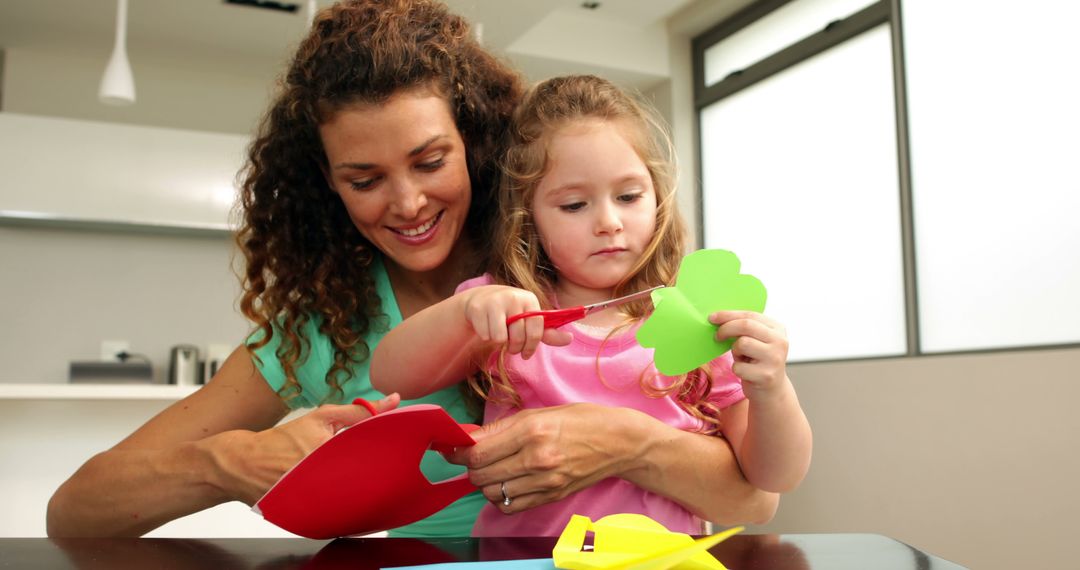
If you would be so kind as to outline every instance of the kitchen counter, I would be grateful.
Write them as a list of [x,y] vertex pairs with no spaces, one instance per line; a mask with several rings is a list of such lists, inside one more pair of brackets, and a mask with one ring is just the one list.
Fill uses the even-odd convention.
[[0,383],[0,399],[36,399],[45,400],[68,399],[133,400],[178,400],[194,392],[199,386],[182,386],[162,384],[125,383],[105,384],[31,383]]

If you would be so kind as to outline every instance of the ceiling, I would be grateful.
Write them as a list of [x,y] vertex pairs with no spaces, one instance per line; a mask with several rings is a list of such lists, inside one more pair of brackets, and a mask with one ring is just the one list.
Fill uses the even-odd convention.
[[[138,102],[121,108],[102,104],[97,99],[98,86],[114,44],[117,0],[0,0],[0,112],[246,135],[256,128],[292,53],[307,29],[307,0],[290,0],[300,5],[297,14],[226,3],[222,0],[128,0],[127,51],[135,78]],[[601,0],[597,10],[583,8],[581,0],[444,0],[452,10],[474,23],[485,46],[508,61],[532,82],[560,74],[595,73],[623,86],[649,92],[671,77],[672,61],[682,62],[670,56],[671,37],[689,38],[744,7],[752,0]],[[333,0],[315,0],[319,9],[331,5]]]
[[[618,81],[642,88],[666,77],[666,38],[663,21],[694,0],[603,0],[595,10],[584,9],[580,0],[446,0],[451,9],[482,25],[482,40],[491,49],[506,56],[532,80],[555,73],[600,72]],[[213,59],[215,63],[232,62],[239,66],[278,67],[304,32],[307,20],[305,0],[291,0],[302,6],[296,14],[225,3],[221,0],[129,0],[128,25],[128,51],[134,67],[142,53],[172,54],[190,61]],[[0,47],[42,50],[79,50],[107,54],[112,46],[117,6],[113,0],[0,0]],[[330,0],[317,0],[318,7],[330,5]]]

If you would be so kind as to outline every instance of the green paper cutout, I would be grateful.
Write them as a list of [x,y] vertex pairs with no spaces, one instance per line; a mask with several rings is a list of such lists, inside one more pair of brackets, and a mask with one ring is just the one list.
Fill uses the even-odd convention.
[[714,312],[726,310],[742,310],[762,312],[766,301],[765,286],[754,276],[739,273],[741,265],[736,255],[728,250],[696,250],[683,259],[674,287],[668,287],[652,292],[654,311],[637,331],[636,338],[642,346],[655,349],[655,365],[661,373],[670,376],[686,373],[707,363],[730,350],[735,340],[731,338],[718,342],[714,337],[719,326],[709,323],[708,316]]

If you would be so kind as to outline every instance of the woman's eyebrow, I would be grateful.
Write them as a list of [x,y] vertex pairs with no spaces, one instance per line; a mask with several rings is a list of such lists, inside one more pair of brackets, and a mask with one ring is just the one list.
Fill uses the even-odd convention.
[[[428,139],[408,152],[408,156],[413,157],[421,153],[432,144],[440,139],[446,138],[446,134],[438,134]],[[377,166],[372,163],[360,163],[344,162],[334,166],[334,170],[343,169],[369,170]]]
[[371,163],[354,163],[347,162],[343,163],[340,163],[334,166],[334,170],[345,169],[370,170],[376,166]]
[[447,136],[444,134],[438,134],[433,136],[427,140],[410,151],[408,154],[409,157],[415,156],[421,153],[429,146],[436,141]]

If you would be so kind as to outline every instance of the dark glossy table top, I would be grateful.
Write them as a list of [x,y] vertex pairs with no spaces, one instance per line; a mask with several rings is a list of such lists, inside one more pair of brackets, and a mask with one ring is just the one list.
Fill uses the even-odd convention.
[[[82,539],[0,538],[0,569],[144,569],[189,570],[209,568],[226,570],[239,569],[279,570],[304,569],[364,569],[450,562],[550,558],[555,538],[419,539],[358,538],[321,541],[298,539]],[[794,534],[790,535],[737,535],[714,547],[710,552],[731,570],[822,570],[827,569],[954,570],[962,567],[887,537],[871,534]]]

